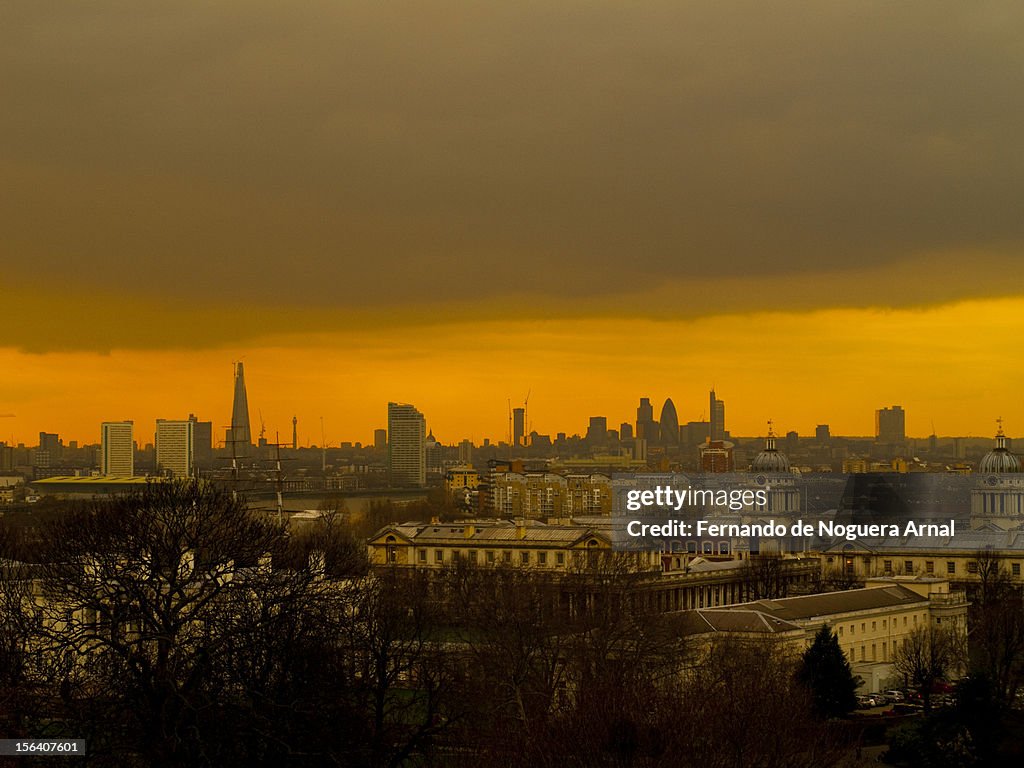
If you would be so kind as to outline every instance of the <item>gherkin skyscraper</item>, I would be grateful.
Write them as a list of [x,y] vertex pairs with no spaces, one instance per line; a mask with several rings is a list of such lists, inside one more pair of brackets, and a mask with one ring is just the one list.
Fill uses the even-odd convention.
[[228,436],[228,448],[233,446],[236,455],[247,455],[252,444],[249,414],[243,364],[237,361],[234,365],[234,391],[231,424]]

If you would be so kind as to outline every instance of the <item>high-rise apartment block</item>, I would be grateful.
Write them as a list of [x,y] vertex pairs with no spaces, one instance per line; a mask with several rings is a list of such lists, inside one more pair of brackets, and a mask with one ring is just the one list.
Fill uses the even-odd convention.
[[390,484],[395,487],[423,486],[426,482],[426,426],[424,416],[412,405],[388,402],[388,468]]
[[133,422],[129,420],[120,422],[103,422],[101,426],[101,473],[106,476],[117,477],[130,477],[134,475],[134,455]]
[[875,433],[877,442],[883,444],[897,444],[905,442],[905,413],[901,406],[895,405],[891,407],[876,410],[875,419]]
[[158,419],[156,423],[155,445],[156,449],[156,461],[158,472],[167,474],[176,478],[190,478],[195,476],[195,422],[191,420],[168,420]]

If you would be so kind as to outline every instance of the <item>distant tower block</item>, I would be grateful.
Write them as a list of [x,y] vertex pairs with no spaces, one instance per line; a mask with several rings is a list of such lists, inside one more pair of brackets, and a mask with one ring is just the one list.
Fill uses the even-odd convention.
[[293,416],[292,424],[293,426],[292,445],[292,449],[295,450],[297,449],[297,416]]
[[388,402],[388,465],[389,481],[393,487],[423,487],[426,482],[426,433],[424,416],[412,405]]
[[195,422],[191,420],[171,420],[157,419],[156,424],[155,442],[157,467],[160,472],[176,478],[190,478],[195,476]]
[[724,401],[717,398],[714,389],[711,389],[709,399],[709,436],[712,441],[721,441],[725,440],[726,431],[725,422],[725,405]]
[[660,419],[660,433],[662,442],[666,445],[677,445],[679,442],[679,426],[677,412],[670,397],[664,403]]
[[252,446],[249,414],[243,364],[237,361],[234,368],[234,390],[231,425],[229,436],[229,448],[233,447],[235,454],[241,456],[248,455]]
[[125,477],[134,476],[134,453],[133,422],[129,420],[121,422],[102,422],[101,427],[101,471],[104,476]]
[[905,412],[901,406],[895,405],[890,408],[883,408],[875,411],[875,425],[876,441],[879,443],[893,445],[903,443],[905,439]]
[[525,445],[525,408],[513,408],[513,446],[521,446]]

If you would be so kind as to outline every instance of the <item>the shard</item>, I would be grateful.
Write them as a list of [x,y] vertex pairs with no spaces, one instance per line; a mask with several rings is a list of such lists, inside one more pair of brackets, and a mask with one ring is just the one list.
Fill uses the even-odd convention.
[[235,455],[243,456],[248,454],[252,444],[249,415],[243,365],[240,361],[234,364],[234,390],[231,425],[228,437],[229,441],[229,448],[233,448]]

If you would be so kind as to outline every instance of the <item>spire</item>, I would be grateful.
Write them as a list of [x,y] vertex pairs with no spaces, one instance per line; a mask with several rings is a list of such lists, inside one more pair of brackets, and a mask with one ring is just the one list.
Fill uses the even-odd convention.
[[773,429],[773,422],[770,418],[767,422],[768,428],[768,432],[765,450],[770,451],[776,451],[776,441]]
[[237,361],[234,365],[234,389],[231,424],[231,440],[241,456],[246,454],[247,448],[251,446],[251,437],[249,413],[244,375],[243,363]]
[[997,425],[996,443],[997,442],[996,448],[1004,450],[1006,449],[1006,440],[1003,428],[1003,420],[1001,416],[996,419]]

